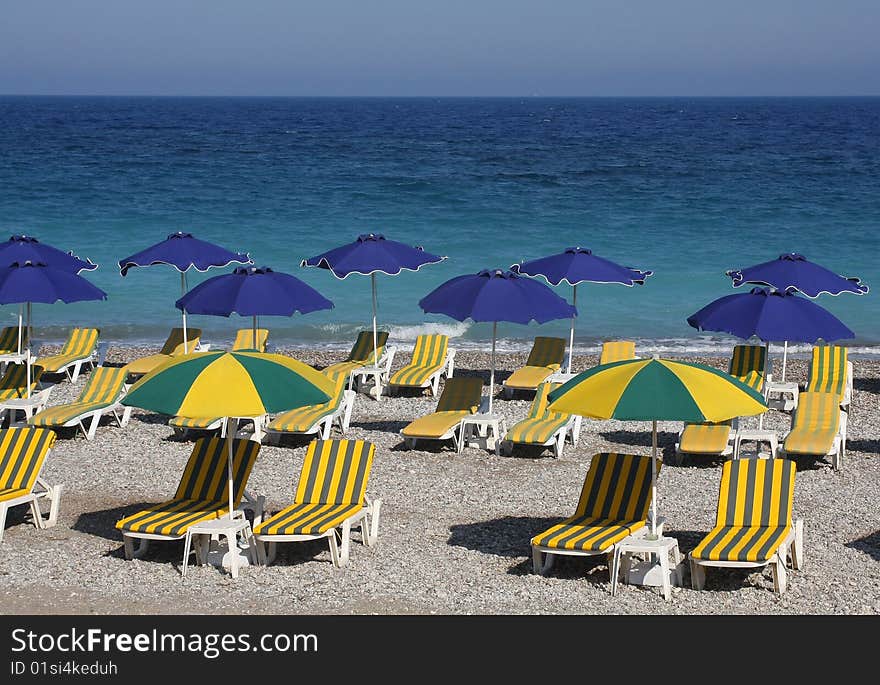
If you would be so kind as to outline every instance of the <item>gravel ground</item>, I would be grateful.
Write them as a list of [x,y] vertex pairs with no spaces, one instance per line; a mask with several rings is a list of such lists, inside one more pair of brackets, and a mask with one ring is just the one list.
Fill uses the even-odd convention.
[[[62,433],[43,471],[47,481],[64,485],[58,526],[38,531],[30,523],[25,506],[10,510],[0,558],[0,612],[12,614],[225,614],[880,614],[880,401],[880,361],[856,359],[847,455],[838,474],[822,459],[798,460],[794,513],[805,520],[805,567],[790,573],[788,591],[780,597],[773,592],[770,571],[710,570],[705,591],[691,591],[688,580],[666,603],[654,588],[626,585],[612,598],[604,557],[562,557],[547,578],[532,573],[529,538],[573,511],[591,456],[599,451],[650,451],[650,423],[584,420],[580,442],[556,460],[549,451],[499,457],[472,446],[457,456],[449,446],[404,450],[398,431],[410,420],[434,409],[432,397],[383,398],[379,403],[362,394],[357,398],[348,437],[368,439],[378,445],[367,494],[384,499],[378,545],[371,550],[353,541],[349,567],[334,569],[325,541],[279,545],[279,557],[273,566],[244,568],[236,581],[215,567],[189,567],[186,579],[180,576],[182,543],[154,543],[145,559],[126,562],[114,523],[118,518],[173,495],[192,443],[174,438],[165,417],[136,410],[125,429],[103,422],[93,443],[70,430]],[[713,524],[722,459],[692,458],[677,466],[671,459],[680,422],[662,422],[658,439],[668,461],[658,482],[658,509],[685,555]],[[282,447],[263,446],[247,489],[266,496],[269,512],[288,505],[302,464],[306,440],[287,439]],[[488,354],[460,351],[455,374],[488,376]],[[530,400],[497,400],[510,425],[527,414]],[[318,368],[344,357],[344,353],[286,351]],[[499,355],[499,381],[524,362],[526,353]],[[154,350],[120,347],[111,349],[106,363],[119,363]],[[61,384],[53,390],[52,404],[75,397],[85,380]],[[782,433],[789,425],[788,415],[771,411],[764,423]],[[790,380],[805,379],[806,361],[790,361]],[[596,357],[575,358],[577,369],[596,364]],[[723,369],[726,359],[699,359]],[[409,355],[399,354],[395,366],[402,365]]]

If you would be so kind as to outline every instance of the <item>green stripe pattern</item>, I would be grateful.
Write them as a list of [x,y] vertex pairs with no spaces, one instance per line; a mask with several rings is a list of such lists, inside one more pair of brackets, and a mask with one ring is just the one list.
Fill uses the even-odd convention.
[[66,366],[76,361],[90,357],[94,351],[98,341],[99,329],[95,328],[73,328],[59,354],[39,358],[40,364],[46,372],[55,373],[61,370]]
[[111,406],[119,399],[126,381],[127,373],[123,367],[109,367],[99,366],[92,371],[78,398],[74,402],[53,406],[37,413],[27,422],[30,426],[60,427],[86,413]]
[[536,395],[531,405],[528,417],[512,426],[505,437],[513,443],[543,445],[553,437],[556,432],[568,423],[571,415],[548,411],[548,402],[547,395],[559,385],[552,383],[542,383],[538,388]]
[[[27,397],[27,366],[24,364],[8,364],[6,370],[0,380],[0,400],[19,399]],[[30,369],[31,377],[30,392],[34,393],[43,371],[43,367],[41,363],[38,365],[32,365]]]
[[[19,354],[19,341],[18,343],[19,329],[16,325],[11,327],[4,327],[0,333],[0,355],[11,354]],[[22,352],[26,348],[28,339],[26,326],[21,329],[21,348]]]
[[345,376],[336,376],[334,396],[327,402],[291,410],[278,415],[267,425],[267,430],[280,432],[303,433],[311,431],[318,422],[337,411],[341,404],[344,397],[347,381]]
[[441,334],[422,334],[417,337],[411,362],[393,374],[389,382],[390,385],[414,387],[422,387],[432,375],[443,368],[446,358],[448,347],[448,336]]
[[729,373],[750,387],[759,392],[763,389],[765,379],[766,361],[766,347],[759,345],[735,345],[729,365]]
[[47,456],[56,439],[55,432],[42,428],[16,427],[0,430],[0,502],[9,500],[31,493]]
[[806,389],[809,392],[834,393],[842,400],[845,393],[848,355],[846,347],[833,345],[821,345],[813,347],[811,361]]

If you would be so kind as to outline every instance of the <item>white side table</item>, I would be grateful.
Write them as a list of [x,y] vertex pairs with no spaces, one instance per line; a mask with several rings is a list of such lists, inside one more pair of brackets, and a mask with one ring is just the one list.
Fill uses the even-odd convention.
[[778,455],[778,438],[775,431],[766,429],[739,429],[735,434],[733,453],[731,458],[739,459],[741,455],[741,444],[745,441],[747,442],[752,441],[756,443],[756,454],[760,456],[760,443],[765,442],[769,444],[770,448],[770,457],[775,459]]
[[47,402],[46,391],[38,391],[30,398],[16,398],[3,401],[0,409],[7,409],[10,413],[10,425],[14,424],[19,425],[17,418],[17,412],[22,411],[25,416],[24,424],[32,417],[34,413],[42,410]]
[[[669,601],[671,597],[671,588],[673,584],[680,586],[682,581],[679,567],[682,561],[676,538],[659,535],[656,539],[630,536],[619,543],[615,549],[612,565],[612,596],[616,593],[619,572],[623,572],[624,582],[645,585],[661,585],[664,599]],[[631,555],[637,553],[648,555],[648,561],[644,562],[644,571],[637,573],[633,573]],[[655,578],[659,569],[659,583]],[[670,555],[674,566],[670,567]],[[655,556],[659,561],[654,561]]]
[[385,373],[385,369],[381,367],[371,366],[363,366],[352,371],[352,376],[356,378],[358,383],[364,382],[368,379],[372,378],[373,388],[370,389],[369,394],[374,397],[377,401],[381,400]]
[[[506,421],[504,417],[496,414],[479,414],[466,415],[460,423],[458,446],[458,453],[461,453],[464,446],[471,439],[478,440],[484,449],[494,449],[495,455],[499,453],[500,443],[507,431]],[[491,429],[492,435],[488,435]]]
[[783,411],[790,411],[797,408],[799,391],[799,385],[795,382],[785,382],[767,381],[765,388],[768,406]]
[[556,383],[562,384],[573,378],[579,374],[575,373],[568,373],[560,370],[553,373],[545,379],[545,382]]
[[230,561],[230,571],[233,578],[238,578],[239,557],[238,552],[238,534],[241,533],[243,538],[248,544],[248,557],[251,563],[255,563],[255,543],[249,520],[243,516],[235,519],[223,518],[204,521],[189,527],[186,534],[183,559],[182,576],[186,575],[192,536],[208,536],[207,541],[197,539],[197,562],[200,564],[206,562],[207,550],[211,537],[225,535],[227,539]]

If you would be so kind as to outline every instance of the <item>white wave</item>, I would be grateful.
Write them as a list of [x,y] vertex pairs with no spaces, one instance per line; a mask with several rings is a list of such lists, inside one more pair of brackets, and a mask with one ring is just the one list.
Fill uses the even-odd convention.
[[402,341],[414,341],[419,335],[426,334],[444,334],[451,338],[458,338],[464,335],[470,327],[470,324],[463,322],[444,323],[436,322],[430,322],[428,323],[409,325],[392,325],[388,326],[389,332],[389,340]]

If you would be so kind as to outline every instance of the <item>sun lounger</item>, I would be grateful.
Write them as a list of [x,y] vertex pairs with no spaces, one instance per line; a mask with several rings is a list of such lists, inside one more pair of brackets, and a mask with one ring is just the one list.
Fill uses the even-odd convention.
[[[126,559],[144,556],[151,540],[183,540],[189,527],[199,522],[227,517],[229,506],[227,469],[228,461],[226,440],[214,437],[200,439],[196,441],[173,499],[155,505],[119,520],[115,526],[123,535]],[[240,505],[250,473],[261,445],[256,441],[235,439],[233,445],[233,471],[235,515],[243,515]],[[256,519],[262,515],[261,501],[256,504]],[[134,540],[139,540],[139,546],[135,550]]]
[[850,404],[852,395],[853,375],[853,367],[852,362],[848,360],[848,351],[846,347],[833,345],[817,345],[812,348],[811,361],[808,371],[808,379],[801,392],[814,392],[833,393],[838,396],[840,406],[846,410]]
[[[60,503],[61,485],[50,485],[41,477],[41,470],[56,438],[54,431],[41,428],[23,427],[16,427],[0,430],[0,542],[2,542],[7,511],[11,507],[24,504],[30,504],[33,522],[37,528],[47,528],[56,524]],[[50,508],[45,519],[40,507],[40,500],[48,500]]]
[[482,379],[474,377],[447,378],[439,398],[435,412],[416,419],[400,430],[406,448],[413,448],[419,439],[443,440],[452,439],[456,450],[458,449],[459,431],[461,419],[476,412],[480,405],[483,385]]
[[794,569],[802,568],[803,561],[803,522],[799,519],[792,522],[792,510],[796,465],[788,459],[741,459],[725,461],[722,471],[715,526],[689,554],[693,589],[699,590],[705,587],[705,566],[757,569],[767,565],[771,565],[776,593],[782,594],[786,588],[786,562],[789,555]]
[[400,369],[391,376],[388,383],[389,387],[393,391],[400,387],[413,388],[431,388],[434,396],[438,394],[441,377],[445,375],[449,380],[453,375],[453,362],[455,350],[448,347],[448,336],[441,334],[422,334],[417,337],[412,356],[411,362]]
[[265,432],[274,443],[278,444],[282,435],[287,434],[307,435],[320,433],[322,440],[329,440],[333,424],[337,423],[342,434],[348,429],[355,398],[354,391],[346,389],[347,379],[345,375],[339,373],[335,378],[335,388],[333,397],[325,403],[298,408],[278,415],[271,420],[265,428]]
[[792,414],[791,429],[782,440],[781,453],[786,455],[829,456],[834,470],[840,470],[845,451],[848,414],[839,406],[840,396],[836,393],[807,391],[800,394],[797,407]]
[[600,365],[614,362],[635,359],[635,341],[610,341],[602,343],[599,363]]
[[11,412],[10,423],[16,420],[17,412],[22,411],[28,419],[36,412],[41,411],[47,403],[54,385],[42,383],[43,368],[40,364],[30,366],[30,395],[28,397],[27,368],[25,364],[9,364],[0,378],[0,418],[5,418],[6,412]]
[[[363,330],[358,333],[357,338],[346,360],[332,364],[323,369],[323,373],[332,379],[339,375],[344,375],[347,379],[352,371],[364,366],[370,366],[374,365],[373,340],[373,330]],[[389,335],[387,331],[377,331],[377,356],[380,366],[385,363],[383,359],[387,341]]]
[[109,414],[113,416],[120,428],[128,423],[132,408],[122,406],[120,401],[125,392],[127,373],[124,368],[98,366],[91,373],[79,396],[75,401],[46,408],[32,416],[28,421],[29,425],[48,428],[55,428],[79,426],[88,441],[93,439],[102,416]]
[[545,574],[551,570],[556,555],[575,555],[586,556],[606,554],[610,571],[613,564],[613,555],[617,544],[631,536],[642,537],[647,531],[646,525],[651,499],[651,457],[616,453],[600,453],[593,456],[584,482],[575,514],[532,538],[531,542],[534,573]]
[[364,440],[313,440],[308,447],[292,504],[256,526],[254,532],[260,561],[266,565],[275,559],[277,542],[295,542],[327,538],[333,565],[338,568],[347,565],[349,557],[351,527],[360,526],[361,541],[367,546],[373,546],[376,541],[382,499],[369,499],[365,494],[376,446]]
[[45,373],[59,373],[64,372],[71,382],[76,382],[83,364],[88,364],[92,369],[99,364],[96,355],[99,333],[99,329],[93,328],[74,328],[70,333],[66,342],[58,354],[40,357],[37,358]]
[[536,395],[531,405],[528,417],[512,426],[502,440],[501,448],[504,453],[511,454],[515,445],[526,445],[552,447],[556,457],[561,457],[567,436],[575,446],[578,442],[581,416],[558,413],[549,411],[547,395],[560,385],[546,382],[538,386]]
[[256,344],[254,337],[254,330],[251,328],[237,330],[235,339],[231,349],[232,351],[255,350],[259,352],[266,352],[268,343],[269,329],[261,328],[256,329]]
[[[28,340],[27,327],[9,326],[0,330],[0,364],[13,363],[24,363]],[[21,335],[21,339],[19,342],[19,335]]]
[[[172,357],[184,354],[183,328],[173,328],[161,350],[158,354],[151,355],[137,359],[126,365],[127,373],[133,376],[139,376],[150,372]],[[197,328],[187,328],[187,353],[198,351],[201,337],[201,330]]]
[[553,373],[559,370],[564,359],[566,344],[565,338],[536,336],[526,362],[524,366],[514,371],[502,384],[502,395],[510,398],[515,390],[529,390],[533,391]]

